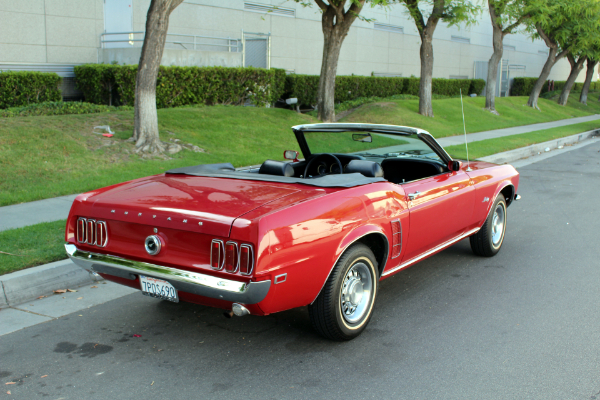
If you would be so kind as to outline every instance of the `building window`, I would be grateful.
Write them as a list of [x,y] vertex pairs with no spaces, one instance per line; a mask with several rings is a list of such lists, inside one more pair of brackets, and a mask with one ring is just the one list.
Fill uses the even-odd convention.
[[504,50],[515,51],[516,51],[516,47],[511,45],[505,45],[503,46]]
[[244,11],[256,12],[266,14],[278,15],[279,16],[295,17],[295,9],[285,8],[258,3],[244,2]]
[[468,44],[470,44],[470,38],[466,37],[456,36],[452,35],[451,37],[451,41]]
[[374,23],[374,29],[386,31],[395,33],[399,33],[403,34],[404,33],[403,28],[402,26],[398,26],[394,25],[379,23]]
[[469,79],[469,77],[465,75],[451,75],[450,74],[449,79]]

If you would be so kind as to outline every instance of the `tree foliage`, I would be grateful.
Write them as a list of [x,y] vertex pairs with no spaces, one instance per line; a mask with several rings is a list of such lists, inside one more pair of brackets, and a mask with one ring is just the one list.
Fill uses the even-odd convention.
[[537,82],[532,91],[528,102],[529,106],[537,108],[537,101],[543,85],[555,63],[569,54],[576,56],[585,56],[585,52],[592,48],[597,39],[600,28],[600,2],[596,0],[528,0],[527,10],[529,15],[527,22],[527,30],[533,38],[541,38],[549,48],[549,56]]

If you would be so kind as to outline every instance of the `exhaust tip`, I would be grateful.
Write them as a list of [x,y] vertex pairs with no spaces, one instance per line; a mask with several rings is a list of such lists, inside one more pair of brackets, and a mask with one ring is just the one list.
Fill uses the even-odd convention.
[[228,318],[232,318],[234,315],[233,311],[227,311],[223,313],[224,317]]
[[244,306],[238,303],[233,303],[232,306],[232,313],[239,317],[244,316],[250,314],[249,310]]

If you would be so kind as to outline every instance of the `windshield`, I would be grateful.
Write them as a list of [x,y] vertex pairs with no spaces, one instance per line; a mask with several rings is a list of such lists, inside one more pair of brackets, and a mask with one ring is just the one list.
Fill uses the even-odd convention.
[[421,158],[434,160],[443,163],[439,156],[424,142],[415,134],[409,135],[393,135],[361,132],[359,135],[370,135],[371,141],[360,140],[361,138],[357,137],[357,132],[304,132],[304,136],[309,148],[311,154],[325,153],[358,155],[379,163],[386,158],[398,157],[413,158]]

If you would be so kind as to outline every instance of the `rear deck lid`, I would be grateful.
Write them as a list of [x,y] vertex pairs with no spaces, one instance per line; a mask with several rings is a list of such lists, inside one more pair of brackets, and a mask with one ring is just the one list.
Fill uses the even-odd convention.
[[106,192],[91,196],[86,200],[93,203],[93,217],[190,231],[225,237],[229,236],[231,225],[236,218],[263,205],[299,191],[298,189],[271,184],[264,182],[179,175],[158,175],[117,187]]

